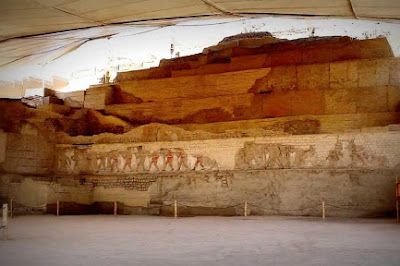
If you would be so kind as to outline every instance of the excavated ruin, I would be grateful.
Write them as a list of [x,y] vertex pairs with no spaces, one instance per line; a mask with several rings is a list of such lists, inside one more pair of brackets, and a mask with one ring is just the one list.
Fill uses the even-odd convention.
[[249,212],[260,215],[319,215],[321,201],[327,202],[329,216],[353,217],[390,216],[395,214],[394,180],[400,169],[400,59],[395,57],[386,38],[359,40],[346,37],[332,37],[283,40],[272,37],[268,32],[228,37],[215,46],[206,48],[202,53],[184,57],[161,60],[159,67],[119,73],[113,83],[92,86],[85,91],[66,93],[47,91],[44,99],[0,100],[0,194],[3,201],[14,199],[16,212],[55,213],[56,201],[61,202],[61,214],[112,213],[115,200],[120,214],[139,214],[172,215],[172,204],[176,199],[180,204],[180,215],[241,215],[244,200],[252,205]]

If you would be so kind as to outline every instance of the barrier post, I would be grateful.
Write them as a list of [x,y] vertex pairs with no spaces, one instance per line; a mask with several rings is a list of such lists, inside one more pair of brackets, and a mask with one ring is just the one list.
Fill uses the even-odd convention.
[[399,186],[400,186],[398,182],[398,178],[396,175],[396,208],[397,218],[397,222],[400,222],[399,205],[400,197],[400,193],[399,189],[400,190]]
[[3,225],[2,223],[3,229],[3,239],[8,239],[8,204],[3,204]]
[[177,201],[178,200],[174,200],[174,217],[176,220],[178,216]]
[[325,220],[325,201],[322,201],[322,219]]
[[248,206],[247,205],[247,201],[245,201],[244,204],[244,217],[247,217],[247,212]]
[[114,201],[114,216],[118,215],[117,214],[117,201]]
[[10,218],[13,218],[13,200],[11,197],[10,202]]
[[56,205],[57,205],[56,208],[56,215],[59,216],[60,212],[59,213],[60,207],[60,203],[58,199]]

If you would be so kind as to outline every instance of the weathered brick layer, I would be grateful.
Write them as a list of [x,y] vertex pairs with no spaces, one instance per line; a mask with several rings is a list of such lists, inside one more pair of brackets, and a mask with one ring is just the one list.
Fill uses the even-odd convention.
[[171,124],[194,123],[205,123],[288,116],[307,115],[353,114],[357,113],[400,112],[400,63],[398,58],[377,59],[356,60],[306,65],[281,66],[269,68],[209,75],[152,80],[135,81],[120,83],[120,88],[125,94],[127,100],[131,97],[135,100],[139,98],[142,102],[128,105],[113,105],[105,107],[105,112],[138,124],[144,124],[152,122],[159,122]]
[[118,73],[116,82],[131,80],[163,78],[181,76],[199,75],[221,73],[231,71],[236,71],[257,68],[270,67],[283,65],[323,63],[329,62],[360,59],[367,59],[393,57],[393,53],[386,38],[382,38],[367,40],[357,40],[346,37],[326,37],[328,38],[303,39],[266,44],[260,46],[250,47],[236,46],[216,51],[212,51],[207,54],[200,54],[179,58],[161,61],[159,68],[152,68],[143,70]]

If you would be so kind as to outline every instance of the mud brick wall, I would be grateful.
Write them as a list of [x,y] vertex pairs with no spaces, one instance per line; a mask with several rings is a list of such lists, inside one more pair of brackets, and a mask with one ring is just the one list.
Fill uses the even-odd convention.
[[[54,204],[56,200],[73,203],[90,205],[96,202],[112,202],[117,201],[121,204],[143,208],[155,208],[151,203],[170,204],[175,199],[188,206],[185,211],[189,213],[206,214],[226,213],[219,210],[248,201],[255,206],[250,207],[251,213],[261,215],[320,215],[320,204],[322,200],[339,208],[327,207],[328,216],[361,217],[393,215],[394,211],[393,183],[400,168],[400,135],[398,130],[382,132],[285,136],[215,140],[135,143],[96,144],[87,146],[77,145],[57,145],[56,150],[55,174],[47,178],[27,177],[2,175],[1,190],[21,204]],[[238,215],[242,215],[242,209],[235,207],[228,212]],[[168,209],[160,212],[168,215]]]
[[318,64],[296,65],[288,65],[269,68],[261,68],[249,70],[197,76],[191,76],[175,78],[140,80],[122,82],[115,84],[126,94],[131,94],[136,97],[135,102],[137,102],[139,97],[140,102],[157,101],[175,98],[204,98],[223,95],[240,94],[248,92],[259,93],[289,91],[295,90],[332,89],[342,89],[360,87],[387,86],[399,86],[399,60],[395,58],[379,59],[351,60]]
[[214,140],[137,143],[99,144],[81,146],[71,145],[57,145],[56,149],[57,155],[55,163],[55,171],[59,174],[119,175],[121,176],[140,173],[178,172],[212,170],[282,169],[314,168],[363,169],[395,168],[400,166],[400,131],[395,131],[381,132],[337,134],[329,134],[286,136],[278,136]]
[[[46,182],[25,178],[20,182],[0,183],[0,189],[6,186],[8,190],[8,195],[13,198],[15,202],[28,208],[38,208],[55,204],[57,199],[65,203],[91,205],[97,202],[103,202],[111,204],[115,201],[119,201],[118,208],[122,205],[145,209],[160,209],[152,212],[170,216],[172,210],[162,206],[172,204],[176,200],[185,207],[178,206],[180,214],[209,215],[243,215],[242,205],[246,199],[249,204],[250,215],[288,215],[321,216],[321,201],[326,201],[327,217],[382,217],[395,216],[395,201],[393,195],[393,184],[399,169],[279,169],[267,170],[183,172],[179,173],[160,173],[157,178],[146,191],[126,189],[121,187],[113,187],[118,178],[109,178],[94,186],[95,177],[87,176],[85,184],[77,186],[66,184],[69,179],[59,177],[56,182],[65,182],[61,185],[53,182]],[[143,210],[142,214],[150,212]]]
[[122,72],[117,75],[116,82],[120,82],[129,80],[152,79],[186,76],[212,74],[233,71],[284,65],[321,63],[348,60],[359,59],[393,57],[390,46],[385,38],[366,40],[357,40],[346,37],[329,37],[325,38],[309,38],[290,41],[285,40],[277,42],[271,43],[268,37],[266,43],[262,44],[263,40],[257,39],[247,40],[247,44],[238,42],[233,46],[222,45],[220,49],[213,49],[199,54],[178,58],[162,60],[159,67],[136,71]]
[[8,200],[13,199],[16,208],[45,208],[47,204],[54,204],[57,200],[67,202],[75,202],[81,204],[91,204],[93,197],[93,187],[89,186],[82,186],[79,178],[65,178],[57,179],[50,176],[38,175],[34,175],[2,173],[0,176],[0,193]]
[[356,40],[346,37],[309,38],[289,41],[276,39],[270,36],[219,44],[196,55],[162,61],[159,67],[146,70],[134,71],[119,74],[115,84],[102,86],[114,88],[115,105],[106,105],[104,113],[115,116],[135,125],[147,124],[152,122],[171,124],[203,124],[219,122],[304,115],[321,115],[390,112],[398,112],[400,97],[399,75],[400,71],[398,58],[394,58],[390,46],[385,38],[366,40]]
[[398,112],[400,104],[400,85],[399,81],[400,66],[399,59],[395,58],[356,60],[318,64],[282,66],[218,74],[162,79],[127,81],[116,85],[124,96],[124,104],[110,105],[105,107],[105,113],[118,117],[135,124],[143,124],[157,122],[172,124],[186,124],[190,123],[203,124],[217,122],[303,115],[318,115],[393,112]]
[[86,108],[98,110],[104,109],[106,105],[110,105],[110,104],[114,103],[114,96],[113,89],[112,87],[102,86],[101,87],[93,86],[86,90],[84,98],[84,108]]
[[257,80],[267,75],[272,70],[268,68],[257,69],[234,72],[230,72],[212,75],[194,76],[175,78],[140,80],[129,81],[116,84],[124,94],[123,103],[129,103],[130,96],[135,99],[134,103],[140,100],[140,102],[159,102],[168,99],[180,98],[181,99],[192,99],[205,98],[225,95],[240,94],[247,93],[255,84]]
[[0,130],[0,163],[4,162],[6,158],[6,154],[7,140],[7,134],[2,130]]
[[110,211],[113,201],[118,201],[123,213],[160,213],[170,216],[172,209],[167,206],[175,200],[186,206],[180,210],[185,214],[243,215],[242,202],[248,200],[251,214],[268,215],[320,215],[322,201],[327,202],[327,215],[349,217],[390,216],[394,214],[394,181],[400,170],[400,115],[400,59],[395,58],[385,38],[360,41],[344,37],[314,38],[290,41],[270,39],[237,40],[206,49],[202,54],[162,61],[158,68],[119,74],[116,83],[92,87],[86,92],[77,92],[59,95],[70,108],[49,107],[41,110],[27,108],[18,102],[1,101],[0,126],[4,131],[0,137],[7,145],[2,161],[0,152],[0,200],[13,198],[15,202],[29,208],[48,207],[53,211],[57,199],[68,209],[91,213],[90,208]]
[[197,140],[254,137],[285,135],[323,134],[332,133],[355,132],[361,132],[371,130],[386,131],[400,123],[400,117],[399,113],[393,112],[382,112],[378,113],[343,114],[333,115],[310,115],[273,118],[224,122],[204,124],[185,124],[172,126],[154,123],[137,127],[124,134],[105,134],[89,136],[70,136],[61,133],[57,134],[57,143],[62,144],[87,143],[97,144],[114,143],[145,142],[170,141],[188,141]]
[[[287,169],[285,170],[261,170],[208,173],[202,174],[190,173],[182,174],[178,177],[171,175],[164,176],[158,183],[150,188],[151,198],[161,200],[165,203],[172,203],[176,199],[182,204],[189,206],[193,209],[197,207],[207,207],[216,209],[235,206],[235,215],[243,215],[243,203],[247,199],[250,215],[300,215],[321,217],[321,204],[324,199],[326,205],[326,216],[331,217],[395,217],[395,201],[393,195],[393,184],[398,170],[389,169],[371,170],[305,169]],[[220,180],[225,175],[226,183]]]
[[54,153],[54,143],[50,142],[45,136],[40,135],[36,135],[13,133],[7,133],[7,145],[5,161],[0,165],[5,172],[9,173],[32,174],[48,174],[53,171]]
[[74,92],[56,92],[55,95],[58,98],[63,100],[65,105],[66,105],[73,108],[82,108],[84,105],[85,91],[76,91]]

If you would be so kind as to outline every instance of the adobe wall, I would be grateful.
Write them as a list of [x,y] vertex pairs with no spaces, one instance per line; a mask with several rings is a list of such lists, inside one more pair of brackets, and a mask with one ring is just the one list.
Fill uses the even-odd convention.
[[118,201],[118,212],[122,214],[141,214],[172,215],[172,202],[178,199],[180,215],[243,215],[242,202],[248,201],[251,213],[258,215],[321,215],[321,201],[327,202],[327,216],[357,217],[390,216],[395,213],[394,194],[394,181],[400,170],[400,59],[394,58],[386,39],[360,41],[346,38],[329,37],[288,41],[275,39],[240,40],[221,44],[206,50],[202,54],[162,61],[158,68],[118,74],[117,83],[89,87],[87,91],[61,95],[65,105],[51,104],[32,109],[17,101],[0,101],[0,187],[0,201],[5,202],[13,198],[18,213],[54,213],[57,200],[61,202],[61,214],[113,213],[113,201]]
[[121,82],[114,85],[121,101],[104,107],[105,113],[135,124],[146,124],[156,122],[170,124],[204,124],[218,122],[305,115],[322,115],[368,113],[385,112],[399,112],[400,93],[399,80],[400,62],[398,58],[388,58],[381,59],[348,60],[319,64],[295,65],[285,65],[281,66],[215,74],[198,75],[160,79],[136,80]]
[[353,217],[380,216],[392,215],[395,209],[393,193],[394,180],[400,169],[400,131],[388,131],[383,132],[289,136],[279,136],[264,138],[247,138],[219,140],[142,143],[131,143],[80,145],[56,145],[57,158],[55,163],[54,174],[50,176],[26,176],[2,174],[2,191],[22,205],[35,208],[41,207],[43,212],[54,210],[55,200],[85,205],[92,205],[97,202],[119,202],[120,213],[148,213],[170,215],[172,211],[171,207],[161,207],[172,203],[175,199],[189,207],[181,206],[182,215],[216,214],[227,215],[242,215],[240,207],[244,200],[254,205],[250,207],[253,214],[266,215],[307,215],[318,216],[320,212],[320,204],[323,199],[329,205],[327,215]]
[[161,142],[75,145],[61,144],[56,145],[55,173],[73,175],[79,174],[118,175],[147,172],[152,173],[162,172],[214,170],[285,169],[321,168],[360,169],[394,168],[400,166],[399,131],[387,131],[383,132],[336,134],[303,135],[295,136],[277,136],[250,138]]

